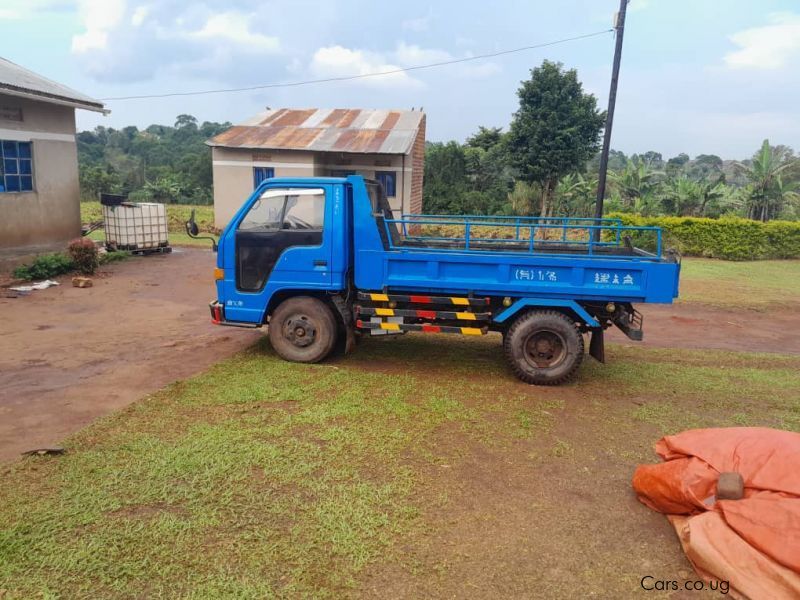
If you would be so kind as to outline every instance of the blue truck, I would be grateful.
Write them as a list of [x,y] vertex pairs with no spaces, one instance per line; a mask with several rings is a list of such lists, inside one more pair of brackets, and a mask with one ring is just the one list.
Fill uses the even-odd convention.
[[[556,385],[568,381],[577,371],[585,354],[584,335],[590,337],[589,355],[604,363],[604,330],[614,324],[633,340],[642,340],[642,315],[632,306],[636,303],[671,303],[678,293],[680,262],[676,254],[662,249],[662,232],[657,228],[624,226],[619,220],[500,216],[394,215],[380,184],[355,175],[346,177],[274,178],[262,182],[236,213],[220,236],[215,274],[217,298],[209,304],[214,324],[250,328],[266,327],[274,351],[288,361],[311,363],[325,359],[337,346],[346,353],[353,349],[361,335],[391,335],[410,331],[478,335],[494,332],[502,333],[504,353],[513,373],[528,384]],[[198,233],[193,217],[186,225],[191,236]]]

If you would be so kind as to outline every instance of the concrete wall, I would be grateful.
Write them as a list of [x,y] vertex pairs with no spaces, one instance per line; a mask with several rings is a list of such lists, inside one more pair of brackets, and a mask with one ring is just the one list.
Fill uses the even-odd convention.
[[393,171],[396,175],[396,196],[388,198],[391,208],[399,214],[408,208],[409,204],[411,181],[411,161],[408,155],[355,154],[339,153],[318,153],[316,157],[317,173],[321,176],[330,176],[333,171],[353,171],[369,179],[376,179],[376,172],[383,171]]
[[[412,155],[351,154],[334,152],[289,151],[256,151],[244,149],[233,149],[214,147],[212,151],[214,190],[215,224],[218,228],[224,227],[253,190],[253,167],[273,167],[276,177],[293,177],[330,176],[332,171],[352,171],[374,180],[376,171],[394,171],[396,175],[396,197],[388,199],[393,210],[409,212],[411,205],[412,174]],[[421,136],[424,151],[424,126]]]
[[[67,241],[80,235],[80,214],[77,151],[75,140],[75,117],[73,108],[0,94],[0,140],[31,141],[32,145],[34,190],[30,192],[0,192],[0,255],[6,256],[64,249]],[[21,114],[21,120],[15,118]]]

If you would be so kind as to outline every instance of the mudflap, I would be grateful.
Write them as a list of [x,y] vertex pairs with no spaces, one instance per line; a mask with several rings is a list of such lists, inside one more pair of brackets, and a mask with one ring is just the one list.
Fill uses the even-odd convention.
[[344,353],[348,354],[354,350],[356,346],[355,326],[352,311],[343,297],[339,294],[331,296],[333,303],[341,317],[344,328],[345,338]]
[[605,363],[604,340],[604,329],[593,329],[591,335],[589,350],[589,354],[596,360],[601,363]]

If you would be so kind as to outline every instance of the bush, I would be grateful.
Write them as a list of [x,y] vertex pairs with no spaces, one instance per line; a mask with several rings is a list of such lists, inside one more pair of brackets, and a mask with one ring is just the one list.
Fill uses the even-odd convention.
[[64,274],[74,270],[75,266],[71,258],[65,254],[61,253],[55,253],[38,256],[29,264],[24,264],[14,269],[13,276],[20,279],[29,280],[49,279],[49,278]]
[[68,246],[68,252],[73,262],[76,269],[83,275],[93,275],[99,265],[98,250],[96,244],[89,238],[82,237],[72,240]]
[[[662,227],[663,233],[663,248],[675,248],[683,255],[735,260],[782,259],[800,257],[800,222],[772,221],[765,223],[737,217],[722,217],[718,219],[686,217],[648,217],[619,213],[613,213],[606,216],[620,218],[625,225]],[[655,250],[652,236],[638,234],[633,236],[634,245],[650,250]]]

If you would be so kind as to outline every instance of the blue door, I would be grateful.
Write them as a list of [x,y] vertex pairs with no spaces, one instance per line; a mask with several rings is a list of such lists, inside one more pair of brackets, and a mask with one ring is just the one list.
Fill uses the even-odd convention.
[[274,177],[274,167],[253,167],[254,189],[258,187],[264,180]]
[[[246,210],[237,215],[226,230],[224,242],[225,270],[235,276],[225,279],[225,315],[231,321],[259,322],[272,294],[283,289],[329,290],[332,285],[332,234],[329,225],[334,217],[330,185],[300,185],[277,185],[265,188],[249,202]],[[343,213],[339,202],[338,213]],[[342,192],[337,190],[337,200]]]

